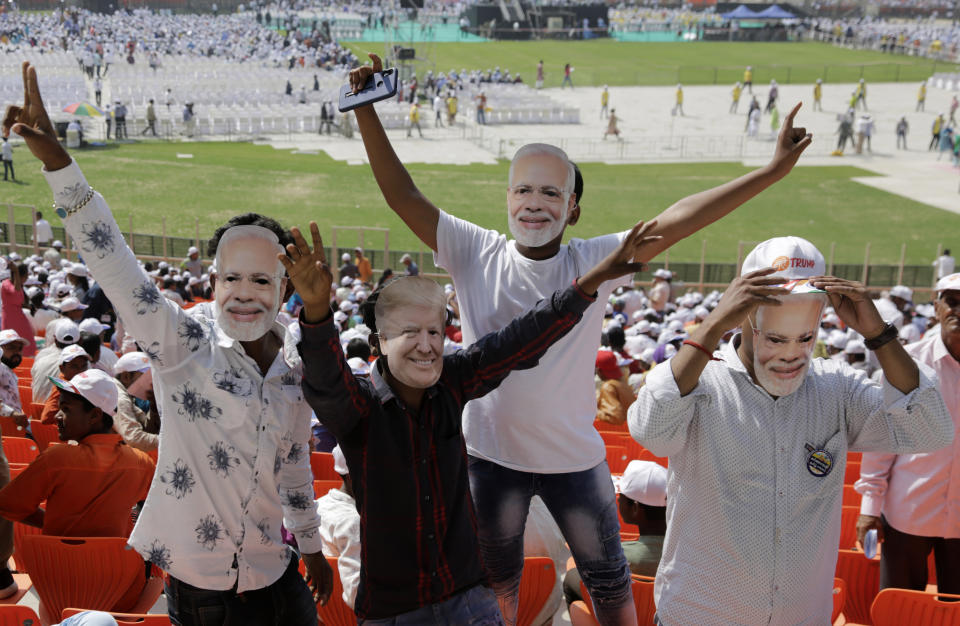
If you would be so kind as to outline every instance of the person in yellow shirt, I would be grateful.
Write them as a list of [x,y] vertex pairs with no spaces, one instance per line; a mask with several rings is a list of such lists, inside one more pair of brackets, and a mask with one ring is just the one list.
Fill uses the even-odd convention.
[[617,356],[614,352],[604,349],[600,349],[596,358],[595,371],[601,382],[597,392],[597,420],[619,426],[627,421],[627,410],[636,399],[635,395],[625,379],[624,368],[619,366]]
[[918,91],[917,100],[916,111],[925,111],[925,102],[927,89],[926,88],[926,81],[922,82]]
[[362,282],[372,284],[373,271],[370,259],[364,256],[363,248],[358,247],[354,250],[356,258],[356,265],[358,270],[358,274]]
[[866,99],[866,88],[865,81],[862,77],[859,81],[856,91],[856,103],[858,107],[862,104],[864,111],[868,110]]
[[604,85],[603,90],[601,94],[601,110],[600,114],[602,120],[603,119],[609,116],[609,93],[607,85]]
[[409,125],[407,129],[407,137],[411,137],[413,128],[416,127],[421,138],[423,137],[422,130],[420,124],[420,118],[419,103],[415,103],[411,105],[408,117],[409,121]]
[[446,100],[447,109],[448,115],[448,125],[453,125],[455,122],[455,118],[457,113],[458,107],[458,103],[457,98],[451,90]]
[[752,85],[753,83],[752,78],[753,74],[752,70],[752,66],[747,66],[744,72],[743,77],[743,84],[744,88],[748,89],[749,93],[752,94]]
[[737,113],[739,101],[742,91],[741,83],[738,81],[734,86],[732,90],[732,100],[730,108],[728,113]]
[[683,92],[682,85],[678,83],[676,93],[676,104],[673,113],[674,115],[678,114],[682,116],[684,115],[683,108]]
[[815,83],[813,91],[814,102],[813,105],[813,111],[822,111],[822,105],[821,101],[822,97],[822,79],[818,78]]

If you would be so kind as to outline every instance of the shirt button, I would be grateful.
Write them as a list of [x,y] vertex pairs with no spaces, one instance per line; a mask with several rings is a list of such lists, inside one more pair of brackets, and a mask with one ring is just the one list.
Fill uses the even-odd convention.
[[774,591],[778,591],[779,590],[779,586],[777,585],[774,586]]
[[434,577],[438,576],[437,575],[437,572],[435,571],[433,571],[431,575]]
[[434,540],[434,535],[435,534],[432,533],[428,534],[428,539]]
[[424,498],[424,500],[429,502],[431,498],[430,495],[426,495]]
[[422,465],[426,465],[427,464],[427,460],[428,459],[424,458],[420,460]]
[[780,497],[783,497],[783,491],[779,491],[778,493]]

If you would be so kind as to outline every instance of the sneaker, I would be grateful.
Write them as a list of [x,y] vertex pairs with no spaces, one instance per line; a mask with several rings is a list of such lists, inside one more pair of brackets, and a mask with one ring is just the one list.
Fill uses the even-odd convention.
[[8,568],[0,569],[0,599],[8,598],[16,594],[18,590],[18,585],[14,580],[12,574]]

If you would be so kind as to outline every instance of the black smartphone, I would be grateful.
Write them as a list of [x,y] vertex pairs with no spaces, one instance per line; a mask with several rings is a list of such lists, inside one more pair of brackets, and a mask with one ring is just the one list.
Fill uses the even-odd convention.
[[340,90],[338,106],[340,112],[346,112],[362,106],[390,98],[396,95],[398,86],[397,81],[397,72],[392,68],[379,73],[373,73],[369,78],[360,92],[354,93],[349,85],[342,86]]

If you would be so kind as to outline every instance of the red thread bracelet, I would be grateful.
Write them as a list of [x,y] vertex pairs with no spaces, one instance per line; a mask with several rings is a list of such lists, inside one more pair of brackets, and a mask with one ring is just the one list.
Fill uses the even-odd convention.
[[682,342],[682,345],[689,345],[699,350],[708,356],[711,361],[723,361],[723,358],[714,357],[713,353],[700,344],[691,340],[687,339]]

